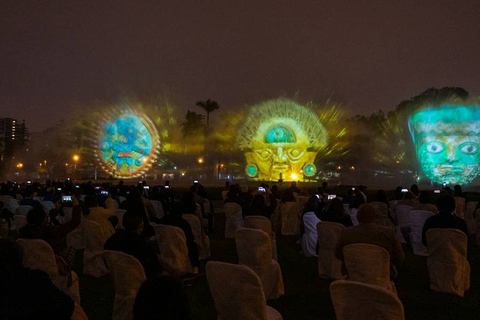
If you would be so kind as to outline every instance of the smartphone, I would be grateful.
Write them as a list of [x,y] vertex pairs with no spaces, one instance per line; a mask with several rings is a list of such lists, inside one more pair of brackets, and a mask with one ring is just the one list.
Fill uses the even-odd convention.
[[61,192],[62,190],[62,188],[57,188],[57,191]]
[[108,196],[109,194],[109,192],[104,190],[103,189],[100,193],[102,194],[100,195]]
[[26,184],[27,182],[27,185],[31,185],[32,181],[31,180],[27,180]]
[[95,190],[100,190],[101,188],[102,187],[99,186],[95,187]]
[[80,185],[76,185],[75,188],[80,188]]
[[436,194],[440,194],[441,192],[441,190],[437,189],[438,190],[434,190],[435,195]]
[[356,188],[354,187],[352,189],[354,192]]
[[318,198],[317,199],[321,200],[320,199],[320,196],[317,194],[314,195]]
[[169,189],[171,187],[167,185],[168,186],[163,187],[166,189]]
[[144,190],[149,190],[149,186],[144,186],[144,188],[143,186]]
[[404,189],[406,188],[402,189],[401,190],[402,193],[407,193],[408,191],[408,189]]
[[67,181],[70,181],[72,179],[68,178],[67,177]]
[[194,184],[198,184],[200,182],[198,180],[194,180],[193,182]]
[[62,196],[62,202],[71,202],[72,200],[72,196]]
[[336,196],[335,194],[329,194],[327,197],[328,200],[331,200],[337,197]]
[[263,187],[259,187],[258,190],[259,193],[265,193],[266,191],[267,190]]

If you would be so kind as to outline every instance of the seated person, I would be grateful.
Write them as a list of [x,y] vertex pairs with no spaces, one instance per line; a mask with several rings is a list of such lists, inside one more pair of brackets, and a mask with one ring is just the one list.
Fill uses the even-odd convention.
[[323,211],[320,216],[321,221],[326,221],[339,223],[347,227],[352,226],[353,224],[349,215],[345,211],[342,201],[337,198],[333,198],[329,203]]
[[123,226],[125,230],[120,229],[107,240],[104,246],[105,250],[121,251],[134,257],[139,260],[142,265],[148,278],[154,275],[160,275],[162,271],[156,254],[152,246],[148,243],[148,239],[142,236],[144,225],[142,214],[134,211],[127,211],[123,217]]
[[183,285],[172,277],[164,276],[148,279],[143,283],[138,292],[133,309],[133,320],[181,320],[191,320],[188,298]]
[[466,223],[464,220],[454,214],[455,209],[456,205],[454,197],[448,194],[442,194],[438,199],[437,204],[438,214],[428,218],[425,222],[422,232],[422,243],[427,246],[426,236],[426,232],[430,229],[439,228],[446,228],[457,229],[463,232],[468,236],[468,231]]
[[430,199],[429,192],[425,191],[420,192],[419,200],[420,202],[416,205],[412,207],[412,211],[415,210],[422,210],[429,211],[435,214],[439,212],[438,211],[435,205],[429,203]]
[[335,255],[337,258],[343,261],[343,247],[349,244],[358,243],[363,243],[376,245],[384,248],[390,253],[390,275],[392,279],[398,275],[397,270],[398,266],[404,259],[404,253],[400,243],[397,238],[394,230],[395,229],[375,224],[375,209],[372,205],[365,203],[360,206],[358,210],[357,217],[359,225],[346,228],[342,231],[339,241],[336,246]]
[[170,208],[167,215],[166,215],[160,219],[160,224],[170,225],[182,229],[185,235],[186,239],[186,243],[188,250],[189,258],[191,263],[194,268],[198,268],[199,264],[198,247],[191,229],[190,225],[187,221],[182,218],[182,212],[189,213],[189,208],[184,209],[182,205],[178,203],[174,203]]
[[35,206],[27,215],[27,220],[28,224],[19,230],[19,238],[36,239],[41,239],[50,244],[55,254],[63,256],[69,260],[68,262],[72,262],[69,257],[64,256],[63,252],[66,235],[78,227],[81,219],[81,208],[76,198],[72,195],[72,202],[73,208],[71,220],[65,223],[66,224],[55,225],[50,222],[49,217],[42,206]]
[[24,197],[19,203],[19,205],[26,205],[30,206],[39,205],[41,204],[37,201],[33,199],[35,195],[35,190],[33,186],[28,186],[25,190]]
[[94,194],[85,198],[85,204],[86,210],[84,210],[84,215],[87,220],[95,222],[99,224],[106,239],[110,238],[115,232],[114,226],[112,224],[109,220],[110,218],[114,217],[115,211],[115,207],[112,198],[109,196],[106,201],[106,208],[99,206],[97,198]]
[[71,318],[74,311],[74,302],[69,296],[57,288],[52,282],[49,276],[43,271],[37,270],[33,270],[23,267],[23,258],[20,247],[13,241],[5,239],[0,239],[0,281],[0,319],[36,319],[40,320],[55,319],[62,320]]

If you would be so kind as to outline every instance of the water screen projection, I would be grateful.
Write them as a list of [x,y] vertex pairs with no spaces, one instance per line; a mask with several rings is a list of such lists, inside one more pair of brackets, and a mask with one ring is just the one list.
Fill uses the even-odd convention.
[[416,149],[419,162],[423,171],[428,178],[437,183],[445,183],[467,185],[480,174],[480,107],[476,105],[470,106],[451,104],[445,104],[440,107],[431,108],[413,113],[409,120],[409,127]]
[[112,115],[103,119],[99,127],[97,134],[97,141],[96,156],[102,167],[106,172],[115,177],[122,178],[132,178],[140,176],[147,172],[151,168],[152,164],[158,157],[160,142],[158,132],[156,128],[149,118],[142,114],[131,111],[120,114]]
[[326,130],[319,120],[316,114],[309,109],[287,99],[276,99],[252,107],[243,125],[237,135],[237,144],[244,153],[247,162],[245,170],[247,176],[252,179],[259,180],[299,180],[315,176],[317,172],[314,162],[318,152],[328,144],[328,136]]

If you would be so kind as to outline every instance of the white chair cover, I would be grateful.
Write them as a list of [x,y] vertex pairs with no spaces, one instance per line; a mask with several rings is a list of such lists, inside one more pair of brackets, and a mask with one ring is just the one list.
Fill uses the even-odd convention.
[[70,296],[76,303],[80,303],[80,296],[78,278],[75,272],[71,271],[71,280],[68,275],[62,276],[59,274],[54,252],[49,244],[43,240],[39,239],[18,239],[17,242],[22,249],[24,258],[23,261],[24,266],[33,269],[41,270],[47,273],[56,287]]
[[[67,234],[66,238],[67,242],[67,246],[71,247],[77,250],[80,250],[85,248],[85,243],[82,228],[83,230],[81,222],[80,225],[75,229],[69,233]],[[83,217],[82,215],[81,221],[84,221]]]
[[154,227],[157,241],[159,247],[160,255],[159,259],[162,266],[167,272],[173,275],[180,275],[192,272],[192,267],[189,258],[184,231],[177,227],[168,225],[159,224]]
[[63,210],[63,216],[59,215],[56,216],[56,220],[61,224],[63,224],[71,220],[73,212],[73,208],[71,207],[64,207]]
[[243,227],[243,221],[242,210],[241,206],[235,203],[226,203],[223,207],[223,211],[225,215],[226,224],[225,229],[225,238],[230,238],[230,239],[235,237],[235,230],[239,228]]
[[471,201],[466,204],[465,217],[465,219],[469,233],[470,234],[475,234],[476,232],[476,224],[474,216],[475,209],[478,205],[478,201]]
[[19,206],[19,201],[10,196],[5,196],[5,200],[3,201],[4,205],[4,209],[5,208],[13,214],[15,214],[17,209]]
[[105,250],[103,255],[105,262],[113,280],[115,288],[115,296],[112,320],[129,320],[133,319],[133,306],[138,291],[140,287],[146,279],[146,276],[143,268],[140,262],[132,256],[119,251]]
[[154,208],[156,213],[156,217],[159,219],[163,217],[164,216],[164,212],[163,205],[160,201],[156,200],[150,200],[150,201]]
[[115,210],[119,209],[119,203],[116,201],[118,200],[112,199],[114,206]]
[[192,214],[183,214],[182,217],[184,219],[189,223],[196,241],[198,245],[199,260],[204,260],[210,258],[211,254],[210,249],[210,239],[205,233],[204,229],[202,227],[198,217]]
[[350,210],[346,211],[349,214],[353,225],[359,225],[357,217],[358,208],[351,208]]
[[279,209],[280,213],[282,227],[281,228],[281,233],[284,235],[296,235],[300,233],[300,216],[299,207],[296,202],[282,202]]
[[331,222],[320,222],[316,225],[317,230],[319,250],[318,261],[318,272],[320,277],[330,279],[342,279],[341,267],[343,262],[335,257],[335,250],[343,229],[345,229],[345,226],[339,223]]
[[194,213],[195,217],[196,215],[200,221],[203,228],[207,228],[207,220],[203,219],[201,207],[197,202],[196,204],[196,209]]
[[104,245],[106,241],[104,235],[100,226],[95,222],[84,219],[81,223],[85,246],[84,256],[83,260],[84,268],[84,274],[90,275],[96,277],[100,277],[108,273],[102,255],[104,251]]
[[454,197],[456,205],[455,210],[455,215],[463,219],[465,219],[465,213],[466,205],[465,198],[461,197]]
[[206,275],[218,314],[218,319],[229,320],[282,320],[282,316],[274,309],[266,305],[266,300],[264,295],[261,281],[257,274],[247,266],[231,264],[223,262],[211,261],[206,264]]
[[428,252],[427,247],[423,245],[422,240],[422,234],[423,226],[426,220],[430,217],[434,215],[431,211],[423,210],[411,210],[409,216],[409,225],[411,229],[410,234],[410,243],[412,247],[414,255],[424,256],[428,256]]
[[336,315],[338,320],[367,320],[371,319],[380,320],[405,320],[403,305],[396,295],[389,290],[383,288],[375,285],[352,281],[342,280],[337,280],[330,285],[330,292]]
[[127,210],[118,209],[116,210],[115,211],[115,215],[118,219],[118,222],[115,228],[116,230],[123,229],[123,217],[126,211]]
[[427,263],[430,281],[430,288],[435,291],[442,292],[453,293],[463,298],[464,292],[470,288],[470,266],[467,260],[467,244],[468,240],[466,235],[462,231],[455,229],[431,229],[426,232],[427,243],[429,255],[427,259]]
[[273,232],[276,233],[281,227],[280,208],[281,199],[276,199],[277,205],[273,213],[270,217],[270,218],[272,225]]
[[344,261],[347,272],[347,280],[367,283],[385,288],[396,294],[396,289],[394,284],[390,279],[390,256],[387,250],[381,247],[375,245],[363,243],[355,243],[343,246]]
[[314,212],[308,212],[303,215],[303,223],[305,231],[302,237],[302,248],[303,254],[307,257],[319,257],[316,251],[318,242],[317,225],[321,221],[317,217]]
[[126,198],[122,196],[119,196],[118,198],[120,202],[120,204],[125,201],[126,201]]
[[23,215],[14,215],[13,218],[13,222],[11,226],[11,230],[16,230],[17,232],[23,227],[28,224],[27,218]]
[[42,201],[41,203],[44,208],[47,212],[50,212],[51,210],[55,209],[55,204],[53,202],[49,201]]
[[26,217],[29,211],[33,209],[33,207],[28,205],[21,205],[16,208],[15,213],[17,215],[22,215]]
[[259,277],[261,279],[266,299],[276,299],[282,295],[284,295],[284,284],[280,266],[277,261],[272,259],[271,250],[271,241],[269,235],[263,231],[258,229],[244,228],[239,228],[235,233],[235,239],[239,260],[239,264],[246,265],[252,269]]
[[409,214],[412,208],[411,206],[403,205],[397,205],[395,208],[395,213],[397,222],[396,231],[397,239],[402,243],[406,243],[406,242],[402,234],[401,229],[403,227],[408,227],[409,221]]
[[385,203],[379,202],[372,202],[371,204],[375,209],[375,213],[376,215],[375,220],[375,224],[389,227],[394,228],[396,228],[395,227],[392,221],[390,220],[389,215],[389,211],[388,207]]
[[271,239],[272,251],[272,257],[273,259],[278,261],[277,252],[276,236],[274,232],[272,230],[272,226],[271,221],[267,218],[263,216],[247,216],[244,220],[244,226],[245,228],[249,228],[258,229],[263,231],[269,235]]

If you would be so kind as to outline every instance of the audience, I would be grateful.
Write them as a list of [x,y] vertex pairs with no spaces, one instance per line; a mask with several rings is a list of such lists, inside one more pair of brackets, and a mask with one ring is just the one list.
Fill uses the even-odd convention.
[[183,213],[191,213],[189,208],[185,209],[181,204],[174,203],[170,208],[167,215],[166,215],[160,219],[160,224],[170,225],[182,229],[185,235],[186,239],[186,243],[188,250],[189,258],[191,263],[193,267],[198,269],[199,263],[198,246],[196,242],[189,223],[181,217]]
[[411,210],[424,210],[429,211],[435,214],[438,212],[436,206],[430,203],[430,193],[427,191],[422,191],[420,194],[419,199],[419,203],[413,206]]
[[327,207],[323,211],[320,217],[321,221],[326,221],[339,223],[347,227],[352,226],[353,224],[349,215],[346,213],[341,200],[337,198],[333,198],[328,204]]
[[[70,252],[66,253],[65,247],[65,241],[66,235],[78,227],[81,219],[81,209],[77,200],[76,197],[72,196],[73,211],[71,220],[63,224],[55,225],[52,224],[45,210],[42,206],[35,206],[27,215],[27,220],[28,224],[19,230],[19,238],[36,239],[41,239],[50,244],[55,254],[59,255],[71,262]],[[66,248],[69,252],[69,248]]]
[[394,229],[387,227],[375,224],[375,209],[371,204],[365,203],[359,207],[357,215],[359,225],[346,228],[342,231],[339,241],[336,246],[335,255],[337,258],[343,261],[343,247],[349,244],[356,243],[364,243],[376,245],[384,248],[390,253],[390,275],[392,279],[397,277],[399,264],[404,260],[404,253],[401,245],[396,236]]
[[104,246],[105,250],[111,250],[120,251],[133,256],[139,260],[143,267],[146,274],[149,278],[155,275],[160,275],[162,272],[157,255],[151,244],[148,241],[148,239],[142,236],[144,226],[142,214],[134,211],[127,211],[123,216],[123,226],[124,230],[120,229],[107,240]]
[[318,196],[313,194],[308,200],[303,211],[302,219],[303,225],[302,246],[302,250],[305,256],[309,257],[312,256],[318,256],[317,252],[318,250],[318,238],[316,226],[321,220],[316,217],[315,211],[319,203]]
[[114,226],[112,224],[110,218],[114,217],[115,211],[115,207],[112,198],[109,196],[106,200],[106,208],[99,206],[97,196],[93,195],[85,196],[85,203],[84,218],[90,221],[96,222],[101,228],[105,238],[106,239],[110,238],[115,232]]
[[468,236],[468,231],[467,226],[465,221],[459,217],[453,214],[455,210],[455,205],[456,205],[454,197],[448,194],[442,194],[438,199],[437,204],[438,214],[428,218],[425,222],[422,232],[422,241],[424,245],[428,246],[426,239],[426,232],[431,229],[438,228],[446,228],[457,229],[463,232]]

